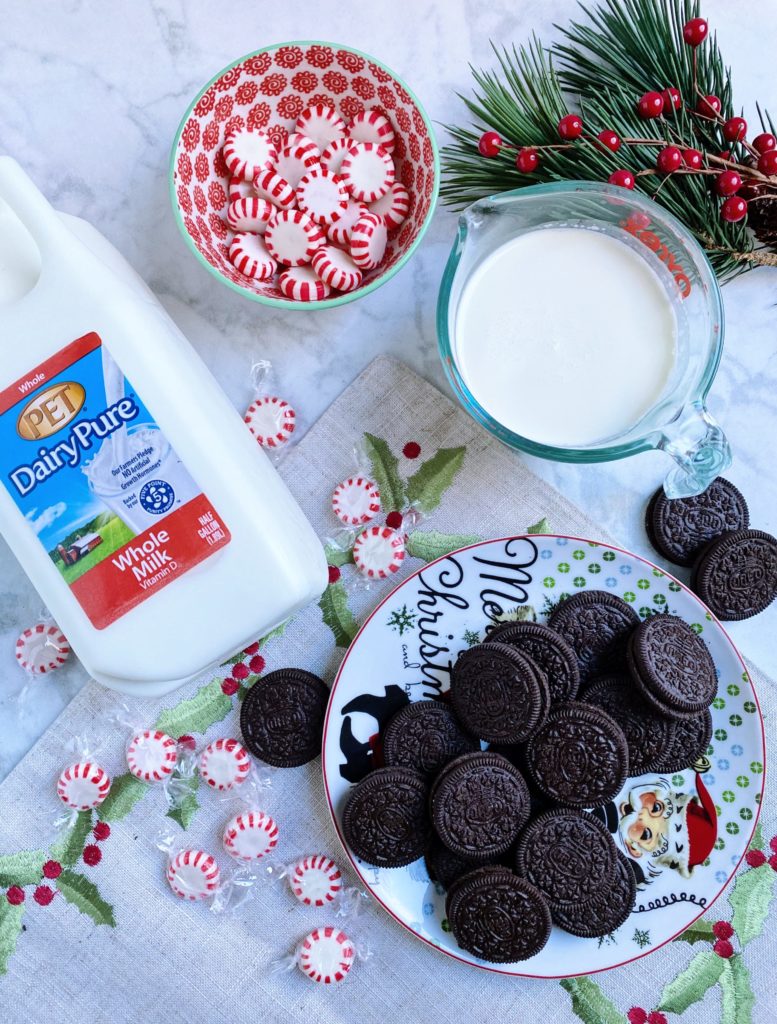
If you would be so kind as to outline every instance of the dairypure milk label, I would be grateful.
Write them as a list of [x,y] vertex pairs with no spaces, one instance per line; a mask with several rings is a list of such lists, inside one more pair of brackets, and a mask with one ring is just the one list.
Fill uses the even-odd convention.
[[0,470],[2,482],[94,626],[100,630],[230,542],[230,532],[168,441],[139,396],[94,332],[75,341],[0,393]]

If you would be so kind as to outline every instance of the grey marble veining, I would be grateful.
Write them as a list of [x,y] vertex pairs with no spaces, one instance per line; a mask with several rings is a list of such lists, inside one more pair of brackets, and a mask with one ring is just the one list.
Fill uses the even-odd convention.
[[[373,53],[407,79],[435,122],[467,120],[456,92],[470,89],[468,64],[491,66],[490,37],[499,43],[524,42],[533,30],[549,39],[553,24],[577,15],[573,0],[384,2],[300,0],[290,4],[234,0],[228,6],[168,0],[98,2],[94,0],[6,0],[0,36],[0,149],[19,160],[60,209],[84,217],[102,231],[144,276],[239,408],[250,398],[249,367],[255,357],[272,359],[281,389],[298,406],[303,426],[311,424],[376,354],[389,351],[447,391],[436,351],[434,320],[437,287],[455,231],[455,214],[441,207],[417,254],[402,272],[365,300],[324,312],[274,310],[253,304],[223,287],[189,256],[168,209],[167,168],[170,144],[183,111],[204,82],[238,56],[274,42],[319,36]],[[728,341],[710,406],[725,427],[737,459],[730,475],[749,498],[754,526],[777,533],[777,471],[774,466],[777,298],[777,271],[759,269],[725,288]],[[84,673],[76,663],[36,685],[25,701],[17,699],[24,680],[13,662],[13,644],[20,629],[39,614],[41,603],[5,545],[0,542],[0,779],[11,768],[83,684]],[[620,463],[579,468],[533,461],[533,468],[635,551],[649,554],[641,522],[646,497],[663,477],[665,458],[651,453]],[[733,69],[737,101],[752,118],[756,99],[777,110],[777,97],[767,41],[777,39],[777,6],[761,5],[757,26],[725,0],[705,0],[704,9]],[[743,652],[774,675],[777,661],[773,640],[776,609],[759,618],[732,625],[730,633]]]

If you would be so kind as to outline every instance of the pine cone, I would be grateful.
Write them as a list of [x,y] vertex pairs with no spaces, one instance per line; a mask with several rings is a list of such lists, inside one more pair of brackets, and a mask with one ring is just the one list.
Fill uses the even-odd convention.
[[748,225],[759,241],[763,244],[773,248],[777,247],[777,191],[766,183],[755,181],[745,182],[740,194],[748,201]]

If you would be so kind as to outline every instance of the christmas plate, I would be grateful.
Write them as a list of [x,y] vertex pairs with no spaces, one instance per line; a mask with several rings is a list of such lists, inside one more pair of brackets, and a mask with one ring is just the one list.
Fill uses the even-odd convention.
[[[498,967],[502,974],[551,978],[585,974],[608,969],[647,955],[684,930],[718,898],[744,856],[758,816],[764,780],[764,734],[758,702],[743,661],[722,626],[691,591],[651,563],[627,551],[578,538],[536,535],[488,541],[468,547],[430,564],[409,577],[380,604],[362,628],[345,657],[333,687],[325,726],[323,771],[330,808],[339,833],[342,810],[350,788],[374,766],[376,736],[392,713],[409,701],[440,697],[449,689],[451,667],[460,651],[482,640],[489,624],[518,618],[544,620],[560,598],[583,589],[602,589],[619,595],[643,616],[666,610],[683,618],[706,641],[718,671],[718,692],[712,708],[713,736],[706,756],[693,767],[670,776],[650,774],[628,779],[615,801],[597,811],[634,868],[639,884],[634,912],[618,930],[603,938],[579,939],[555,927],[545,948],[532,959]],[[349,852],[357,873],[381,905],[416,936],[450,956],[490,971],[496,968],[459,949],[446,923],[444,890],[429,880],[423,859],[400,869],[378,869],[359,861]],[[684,840],[675,850],[677,834]]]

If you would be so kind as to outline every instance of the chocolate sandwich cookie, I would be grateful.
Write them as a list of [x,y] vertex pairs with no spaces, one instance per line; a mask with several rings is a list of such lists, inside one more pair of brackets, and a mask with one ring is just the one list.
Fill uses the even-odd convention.
[[434,776],[450,761],[461,754],[479,750],[480,742],[466,733],[462,728],[449,704],[436,700],[425,700],[408,704],[393,715],[386,727],[383,736],[383,752],[386,765],[409,767],[428,777]]
[[434,783],[430,799],[432,821],[440,839],[453,852],[474,862],[482,862],[495,859],[508,851],[528,818],[530,809],[530,796],[525,780],[518,770],[503,757],[486,751],[462,755],[447,766]]
[[576,652],[582,684],[598,676],[623,669],[626,646],[630,634],[640,621],[639,616],[628,604],[614,594],[599,590],[578,592],[557,606],[548,620],[549,627],[560,634]]
[[456,714],[464,726],[472,735],[491,742],[512,744],[525,741],[543,720],[550,706],[550,694],[544,674],[534,662],[514,648],[505,644],[489,642],[470,648],[459,655],[451,676],[451,697]]
[[645,525],[648,537],[653,547],[671,562],[684,566],[692,566],[704,546],[724,533],[749,528],[749,510],[744,497],[736,487],[724,478],[717,478],[703,493],[689,498],[671,499],[667,497],[662,487],[654,494],[646,510]]
[[470,863],[469,871],[464,873],[451,882],[446,893],[445,916],[449,917],[451,903],[460,884],[465,879],[469,882],[478,877],[482,878],[513,877],[514,873],[512,869],[504,865],[493,864],[483,865],[474,865]]
[[246,693],[240,709],[240,727],[246,747],[258,758],[275,767],[295,767],[309,762],[320,755],[324,721],[330,691],[320,678],[305,670],[287,668],[274,671],[260,678]]
[[437,835],[433,833],[424,853],[425,863],[430,879],[440,885],[447,890],[459,878],[471,872],[476,865],[470,860],[462,857],[449,850],[442,842]]
[[640,692],[650,705],[668,717],[679,718],[697,715],[709,707],[717,692],[717,681],[714,663],[705,643],[684,620],[676,616],[658,613],[646,619],[633,633],[628,644],[627,658],[630,674]]
[[628,746],[628,775],[634,776],[649,772],[665,770],[658,767],[668,755],[674,740],[674,723],[647,703],[637,691],[630,677],[626,675],[603,677],[595,681],[584,691],[581,700],[599,707],[612,717],[622,729]]
[[691,580],[691,587],[719,619],[726,621],[742,620],[758,614],[771,604],[777,594],[777,538],[765,532],[754,530],[741,530],[721,536],[703,549],[694,567]]
[[585,905],[610,886],[615,878],[617,858],[617,850],[612,838],[603,823],[588,813],[569,809],[556,809],[544,813],[530,822],[520,835],[516,849],[516,871],[544,894],[553,908],[568,908],[578,905]]
[[515,648],[529,657],[544,672],[550,692],[551,700],[555,702],[575,699],[581,681],[576,653],[563,637],[547,626],[540,623],[524,622],[510,622],[498,626],[488,635],[488,641],[506,644]]
[[527,881],[510,874],[503,873],[495,872],[476,872],[459,880],[454,893],[448,902],[448,920],[453,934],[460,948],[483,960],[494,963],[511,963],[531,958],[544,947],[550,936],[552,924],[549,908],[541,893]]
[[607,713],[593,705],[580,702],[569,702],[554,707],[543,724],[528,743],[526,753],[528,770],[535,784],[547,797],[567,807],[582,808],[599,806],[613,799],[621,789],[628,774],[628,744],[622,729]]
[[706,754],[712,735],[713,725],[711,713],[708,709],[695,716],[671,721],[671,740],[667,749],[656,756],[651,771],[669,774],[682,771],[693,766],[698,759]]
[[422,856],[431,834],[427,803],[428,791],[425,780],[418,773],[406,768],[382,768],[371,772],[351,790],[344,807],[341,822],[344,837],[354,854],[360,859],[371,865],[392,868],[407,865]]
[[574,903],[562,907],[557,905],[551,906],[551,913],[554,924],[576,936],[587,938],[599,937],[610,934],[618,928],[628,919],[634,906],[637,891],[635,874],[626,856],[616,849],[616,865],[614,877],[610,883],[600,889],[586,903]]

